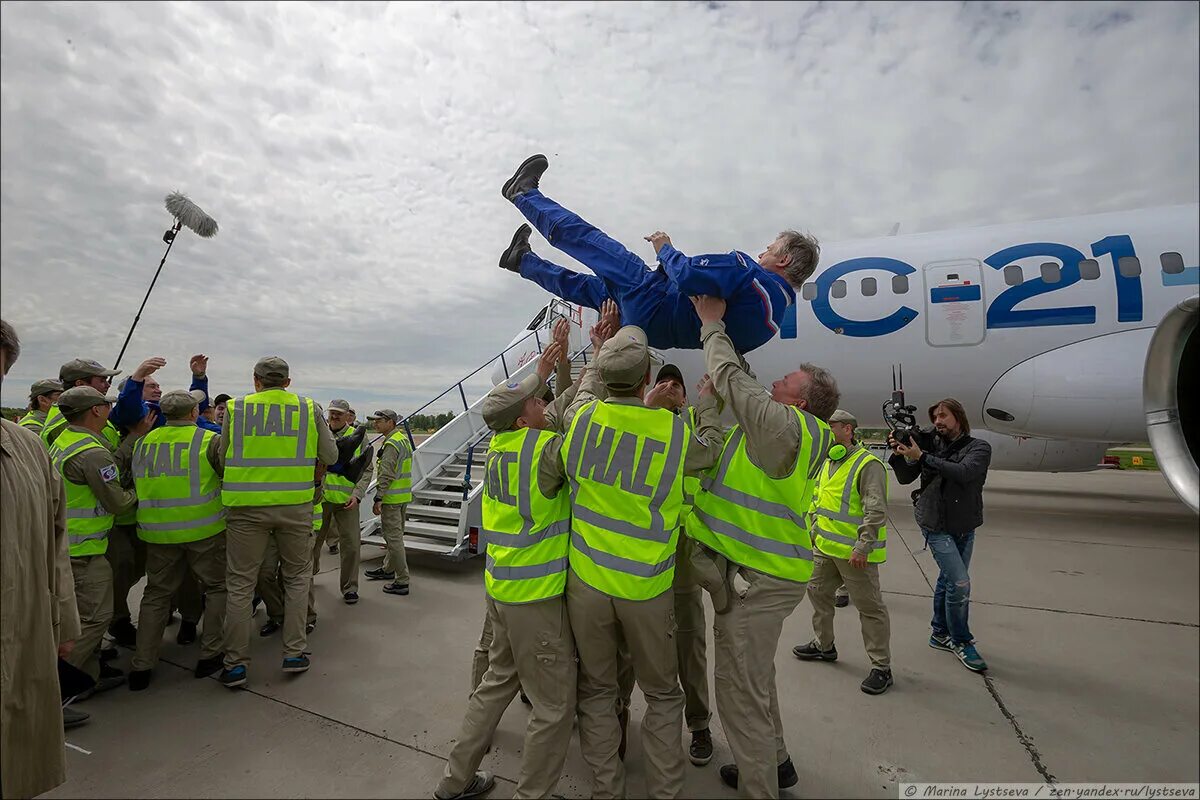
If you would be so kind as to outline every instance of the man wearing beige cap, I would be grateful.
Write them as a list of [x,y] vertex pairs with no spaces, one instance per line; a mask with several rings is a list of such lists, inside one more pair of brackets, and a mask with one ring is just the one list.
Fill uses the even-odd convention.
[[[104,396],[109,390],[112,376],[118,375],[121,371],[107,369],[97,361],[86,359],[75,359],[62,365],[59,374],[59,381],[64,390],[80,386],[89,386]],[[62,414],[56,403],[48,412],[40,435],[48,447],[60,433],[68,427],[69,422]],[[120,434],[115,425],[110,423],[102,432],[102,438],[108,445],[111,450],[115,450],[120,441]]]
[[[51,460],[63,476],[66,492],[69,547],[81,628],[75,648],[66,660],[98,680],[95,691],[105,691],[124,682],[124,675],[118,670],[100,662],[99,647],[113,612],[113,575],[107,558],[108,538],[116,517],[134,507],[137,495],[122,486],[117,461],[102,437],[110,411],[110,403],[103,394],[90,386],[79,386],[63,392],[56,407],[69,425],[58,433],[50,447]],[[143,423],[135,430],[138,435],[146,432],[150,425]],[[131,447],[132,440],[122,447]]]
[[873,668],[861,685],[862,692],[874,695],[883,694],[893,683],[890,661],[890,620],[880,592],[879,565],[886,560],[887,479],[882,461],[855,440],[856,419],[849,412],[839,409],[830,418],[830,426],[836,441],[822,470],[810,520],[814,535],[813,571],[807,592],[813,607],[814,640],[793,648],[793,655],[804,661],[837,661],[837,652],[834,643],[834,606],[836,590],[843,582],[860,616],[864,645]]
[[40,435],[48,413],[63,390],[63,385],[59,380],[52,378],[45,378],[32,384],[30,393],[29,412],[21,418],[18,424],[36,434]]
[[255,393],[228,401],[219,445],[223,466],[222,500],[226,508],[227,601],[224,634],[226,652],[220,682],[232,689],[246,684],[253,594],[269,539],[273,538],[278,549],[285,592],[283,672],[298,673],[308,670],[306,614],[312,577],[311,546],[313,503],[317,480],[317,461],[327,465],[338,459],[337,445],[325,422],[320,406],[310,399],[286,391],[291,382],[288,363],[278,356],[260,358],[253,370]]
[[701,332],[707,368],[717,394],[731,410],[737,423],[725,440],[717,469],[703,480],[686,533],[699,543],[692,554],[698,582],[712,594],[714,607],[715,693],[717,707],[735,762],[720,767],[721,780],[744,797],[778,797],[780,789],[795,785],[798,778],[784,739],[775,679],[775,656],[783,624],[803,598],[814,565],[807,514],[812,501],[815,480],[833,440],[827,421],[836,409],[839,393],[831,373],[807,362],[766,389],[748,373],[724,328],[725,301],[714,297],[691,298],[703,326]]
[[380,448],[378,474],[373,512],[380,517],[382,534],[387,548],[383,565],[376,570],[370,570],[365,573],[370,580],[389,580],[382,590],[386,593],[401,596],[409,594],[409,575],[403,538],[407,505],[412,501],[412,448],[406,433],[399,425],[400,417],[393,409],[381,409],[366,418],[373,423],[375,431],[386,438]]
[[581,750],[593,773],[593,796],[624,797],[626,772],[618,754],[621,736],[618,720],[618,649],[622,639],[628,647],[633,672],[648,705],[642,724],[642,741],[647,761],[646,788],[649,797],[677,797],[683,785],[684,758],[681,736],[684,696],[678,680],[677,653],[673,639],[674,573],[685,473],[698,474],[713,463],[722,443],[713,405],[698,407],[696,432],[690,434],[681,418],[663,408],[647,408],[641,397],[650,377],[650,357],[644,331],[626,325],[601,347],[594,362],[609,399],[586,404],[574,417],[564,442],[565,466],[571,485],[572,523],[567,602],[580,660],[578,711]]
[[[333,538],[329,551],[340,553],[340,589],[347,605],[358,603],[358,587],[361,552],[361,533],[359,504],[365,495],[374,473],[374,466],[369,461],[356,483],[341,475],[327,471],[324,481],[324,519],[322,529],[313,548],[314,573],[319,569],[320,549],[322,539]],[[351,423],[353,415],[347,400],[334,398],[327,409],[329,429],[334,437],[349,437],[357,432]],[[361,442],[353,455],[358,458],[364,450]]]
[[189,573],[194,577],[205,597],[201,654],[194,673],[200,679],[220,670],[226,593],[225,584],[226,561],[225,542],[226,513],[220,491],[222,470],[219,435],[197,426],[199,403],[205,399],[204,391],[173,390],[162,395],[157,402],[167,423],[136,440],[129,461],[138,497],[137,536],[146,543],[146,584],[138,618],[137,647],[129,677],[129,688],[135,692],[148,688],[171,608],[171,601]]

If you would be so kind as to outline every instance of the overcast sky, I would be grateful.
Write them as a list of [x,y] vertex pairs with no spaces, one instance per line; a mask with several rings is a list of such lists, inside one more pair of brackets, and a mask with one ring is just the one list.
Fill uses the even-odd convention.
[[496,267],[520,216],[498,190],[523,157],[544,150],[552,160],[542,188],[650,258],[642,236],[661,227],[686,253],[759,249],[783,227],[807,228],[828,241],[884,235],[897,220],[910,232],[1197,201],[1198,194],[1197,3],[893,4],[580,3],[546,4],[42,4],[7,2],[0,8],[2,203],[0,210],[0,310],[22,335],[24,353],[3,384],[3,405],[23,405],[29,384],[79,355],[111,364],[163,251],[166,192],[182,190],[221,224],[214,240],[181,233],[122,364],[127,372],[147,355],[165,356],[164,389],[186,385],[189,354],[208,353],[213,392],[246,392],[252,363],[263,354],[280,354],[292,364],[294,388],[322,402],[345,396],[362,414],[381,405],[408,412],[504,346],[546,300],[541,290]]

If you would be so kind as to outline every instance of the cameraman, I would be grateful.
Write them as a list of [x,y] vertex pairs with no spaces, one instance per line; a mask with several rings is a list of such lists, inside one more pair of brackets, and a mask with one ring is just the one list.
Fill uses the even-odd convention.
[[922,485],[912,493],[916,520],[940,570],[934,594],[930,647],[955,653],[967,669],[980,673],[988,667],[974,646],[968,623],[970,584],[968,571],[972,553],[975,529],[983,522],[983,488],[991,457],[991,447],[987,442],[970,436],[970,426],[962,403],[948,397],[930,407],[928,413],[936,435],[915,434],[908,445],[899,442],[889,433],[888,443],[894,452],[889,461],[900,484],[908,484],[920,477]]

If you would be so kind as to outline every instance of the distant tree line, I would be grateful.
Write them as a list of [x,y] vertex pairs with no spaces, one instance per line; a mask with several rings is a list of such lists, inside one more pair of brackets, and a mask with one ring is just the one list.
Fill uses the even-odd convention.
[[413,431],[433,431],[441,428],[453,420],[456,415],[451,412],[446,412],[439,414],[415,414],[408,417],[409,425]]

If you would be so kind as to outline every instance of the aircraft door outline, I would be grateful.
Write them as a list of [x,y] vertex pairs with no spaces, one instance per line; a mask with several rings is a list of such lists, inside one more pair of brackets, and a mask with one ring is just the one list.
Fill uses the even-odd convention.
[[982,264],[979,260],[970,258],[930,262],[924,265],[922,272],[925,282],[924,296],[927,343],[932,347],[974,346],[983,342],[987,331],[987,300],[984,290]]

